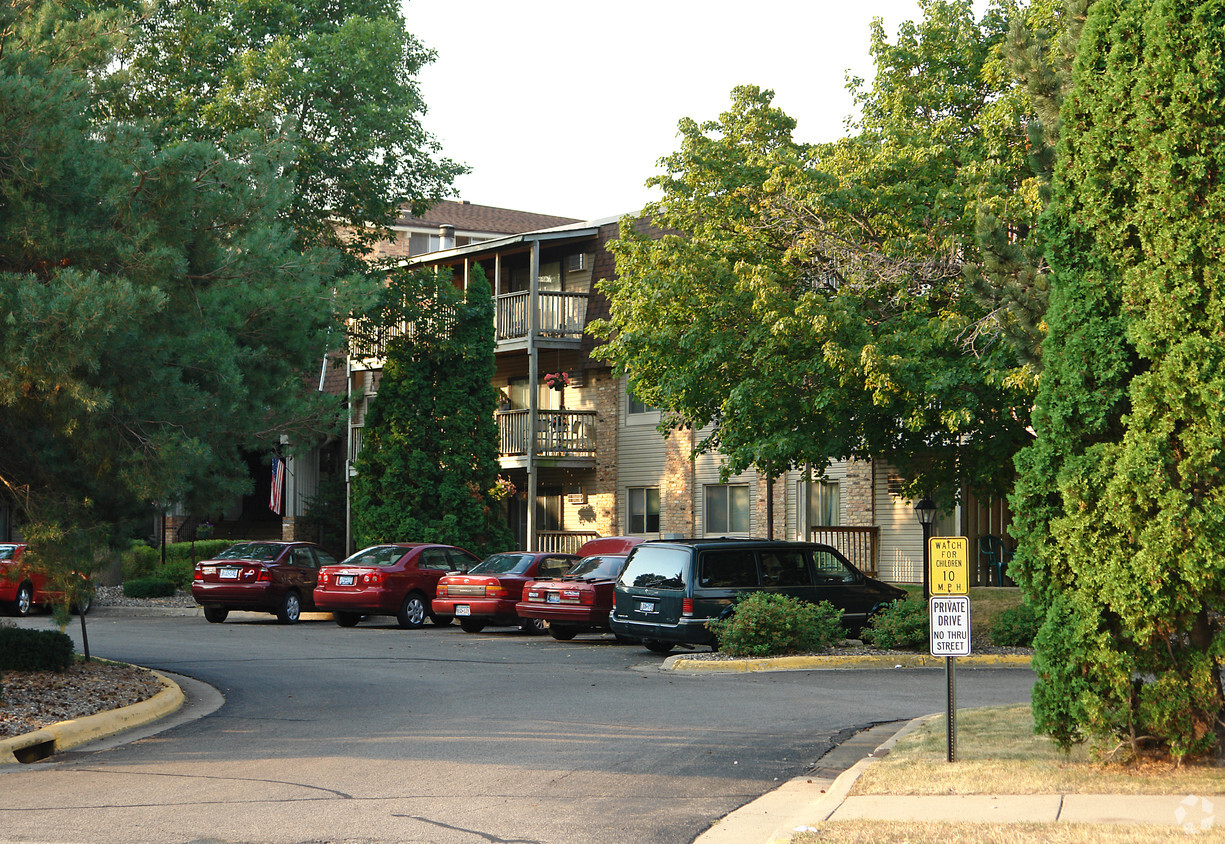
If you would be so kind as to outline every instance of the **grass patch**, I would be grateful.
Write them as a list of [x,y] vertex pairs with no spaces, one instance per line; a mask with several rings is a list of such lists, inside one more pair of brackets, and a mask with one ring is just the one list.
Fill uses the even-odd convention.
[[1097,762],[1084,747],[1075,747],[1069,755],[1060,751],[1048,737],[1034,735],[1032,714],[1029,705],[957,711],[957,763],[947,763],[945,716],[936,717],[901,739],[887,756],[867,768],[852,788],[851,794],[986,794],[1122,793],[1126,794],[1225,795],[1225,770],[1216,767],[1152,762],[1126,766]]
[[1193,836],[1176,827],[1087,824],[1000,824],[833,821],[821,823],[817,832],[800,833],[793,837],[792,844],[876,844],[883,841],[917,844],[1027,844],[1034,842],[1054,844],[1097,844],[1104,841],[1113,844],[1155,844],[1174,841],[1225,843],[1225,830],[1214,828]]
[[[1017,587],[969,587],[972,642],[990,643],[989,630],[995,618],[1002,611],[1022,604],[1021,590]],[[909,598],[921,603],[923,588],[921,584],[893,584],[907,591]]]

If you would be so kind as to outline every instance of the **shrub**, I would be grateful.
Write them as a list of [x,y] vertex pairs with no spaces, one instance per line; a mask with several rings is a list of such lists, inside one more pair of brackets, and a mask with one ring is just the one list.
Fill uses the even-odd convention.
[[123,592],[127,597],[136,598],[153,598],[174,596],[177,587],[171,580],[151,577],[123,581]]
[[783,595],[755,591],[737,602],[730,618],[708,620],[706,627],[714,633],[722,650],[731,656],[754,657],[809,652],[823,649],[842,637],[841,619],[843,611],[826,602],[814,604]]
[[1041,622],[1033,607],[1026,602],[1004,610],[997,614],[987,633],[994,645],[1006,647],[1031,647],[1036,636]]
[[72,664],[74,653],[74,646],[70,637],[58,631],[45,631],[14,627],[0,627],[0,670],[31,671],[50,671],[63,672]]
[[891,649],[915,649],[927,643],[929,638],[928,607],[920,600],[907,599],[897,601],[884,608],[870,619],[868,627],[863,630],[862,635],[864,640],[880,648]]
[[122,554],[122,572],[125,581],[154,577],[172,580],[180,589],[190,585],[192,568],[197,560],[210,558],[234,544],[234,539],[211,539],[194,542],[183,542],[167,544],[165,551],[166,564],[162,565],[162,550],[142,543],[135,543]]

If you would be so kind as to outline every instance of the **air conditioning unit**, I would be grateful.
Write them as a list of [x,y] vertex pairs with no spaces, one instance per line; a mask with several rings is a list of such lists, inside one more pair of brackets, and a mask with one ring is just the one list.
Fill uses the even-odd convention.
[[579,253],[568,256],[567,269],[568,272],[576,272],[581,271],[587,268],[586,253]]

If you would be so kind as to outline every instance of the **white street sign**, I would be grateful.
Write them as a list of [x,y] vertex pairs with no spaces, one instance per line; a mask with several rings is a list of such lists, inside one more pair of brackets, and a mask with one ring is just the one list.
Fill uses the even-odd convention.
[[968,596],[931,596],[929,603],[929,631],[930,653],[934,656],[948,657],[967,656],[971,655],[970,614],[970,604]]

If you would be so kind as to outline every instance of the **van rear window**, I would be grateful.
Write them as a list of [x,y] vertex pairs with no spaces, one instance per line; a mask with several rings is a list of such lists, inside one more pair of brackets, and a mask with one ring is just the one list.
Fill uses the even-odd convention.
[[620,585],[628,587],[673,589],[683,589],[687,581],[689,564],[691,553],[685,549],[643,546],[639,546],[633,554],[618,581]]

